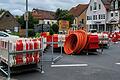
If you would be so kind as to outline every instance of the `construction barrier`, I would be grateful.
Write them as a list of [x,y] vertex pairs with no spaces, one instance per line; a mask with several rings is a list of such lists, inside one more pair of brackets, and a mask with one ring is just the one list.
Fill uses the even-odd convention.
[[[7,38],[0,38],[0,56],[1,54],[0,58],[1,64],[0,62],[1,67],[0,70],[8,76],[8,80],[10,80],[10,74],[13,73],[18,73],[20,72],[32,70],[39,69],[41,70],[41,73],[45,73],[44,72],[42,69],[42,57],[40,56],[43,56],[43,52],[44,48],[43,48],[44,39],[42,38],[31,39],[30,37],[30,39],[28,38],[12,39],[5,37]],[[38,67],[38,63],[40,62],[41,59],[41,68]]]
[[[41,38],[31,39],[27,38],[13,39],[5,38],[1,38],[0,41],[0,50],[2,51],[1,54],[2,59],[4,59],[4,60],[7,64],[7,56],[6,56],[8,53],[8,48],[9,50],[9,52],[25,51],[33,50],[40,49],[41,49]],[[38,51],[35,51],[35,52],[31,54],[27,53],[25,55],[21,53],[22,54],[11,55],[11,61],[13,61],[9,63],[11,63],[11,66],[21,65],[33,63],[38,63],[40,59],[40,55],[39,55]],[[47,45],[45,43],[43,46],[43,49],[45,49]],[[46,42],[46,40],[47,39],[43,38],[43,42]],[[9,48],[8,47],[9,44]]]
[[108,36],[111,41],[112,42],[116,42],[120,41],[120,32],[110,32],[108,35]]
[[[58,42],[62,41],[63,42],[62,45],[63,46],[65,41],[67,37],[67,35],[58,34],[54,34],[53,37],[53,42],[58,44],[54,44],[53,47],[56,48],[60,48],[61,47],[61,43]],[[52,35],[48,35],[50,36],[47,36],[47,42],[49,42],[47,43],[52,42]],[[48,45],[50,44],[46,44]]]

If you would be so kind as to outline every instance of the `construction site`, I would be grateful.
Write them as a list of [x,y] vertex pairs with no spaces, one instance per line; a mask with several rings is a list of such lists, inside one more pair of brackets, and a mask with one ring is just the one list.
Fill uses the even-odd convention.
[[[62,80],[67,80],[71,78],[75,79],[75,78],[87,80],[94,80],[99,79],[100,76],[104,76],[105,80],[110,80],[110,77],[114,76],[116,79],[114,80],[118,80],[119,78],[117,79],[119,72],[119,46],[120,46],[119,42],[120,38],[119,33],[109,33],[105,32],[99,33],[86,32],[86,31],[81,29],[77,30],[70,29],[67,34],[57,34],[51,35],[47,32],[40,33],[40,37],[38,38],[5,38],[1,38],[0,41],[0,49],[1,53],[0,54],[1,68],[0,68],[2,76],[6,77],[8,79],[14,78],[20,80],[38,80],[42,78],[44,80],[48,79],[53,80],[57,79],[61,80],[62,77],[64,79]],[[33,75],[37,77],[34,79]],[[22,77],[24,76],[30,76],[28,77]],[[65,75],[67,76],[65,78],[64,74]],[[106,75],[108,76],[106,78],[105,74]],[[101,77],[100,80],[102,80]],[[75,77],[78,76],[80,77]]]

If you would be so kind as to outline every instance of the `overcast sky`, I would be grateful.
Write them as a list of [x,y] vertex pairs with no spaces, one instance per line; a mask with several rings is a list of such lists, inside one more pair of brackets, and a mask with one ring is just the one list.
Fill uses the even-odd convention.
[[[89,3],[89,0],[28,0],[29,2],[29,8],[30,12],[33,8],[39,8],[40,9],[52,11],[56,11],[57,8],[65,9],[69,9],[68,10],[72,7],[77,5],[81,3],[81,4],[84,3]],[[0,8],[2,8],[10,11],[12,14],[17,15],[23,14],[25,11],[25,1],[27,0],[0,0]]]

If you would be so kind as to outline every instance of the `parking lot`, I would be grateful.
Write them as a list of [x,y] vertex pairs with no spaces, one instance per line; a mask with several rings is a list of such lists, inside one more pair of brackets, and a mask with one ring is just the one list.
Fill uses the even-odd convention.
[[[17,74],[19,75],[14,75],[12,78],[19,80],[120,80],[120,64],[119,66],[120,60],[120,43],[114,44],[112,43],[109,49],[104,49],[104,50],[103,54],[98,54],[100,55],[95,54],[83,55],[67,55],[63,54],[62,56],[64,56],[53,65],[52,66],[51,62],[44,62],[43,69],[45,73],[43,74],[42,74],[38,71],[34,71],[25,73]],[[52,54],[49,48],[45,54],[46,55]],[[60,54],[60,53],[56,52],[55,55]],[[81,66],[82,64],[86,64],[85,66]],[[80,66],[75,66],[75,65],[79,65]],[[70,64],[72,66],[69,66]],[[66,66],[67,64],[68,66]]]

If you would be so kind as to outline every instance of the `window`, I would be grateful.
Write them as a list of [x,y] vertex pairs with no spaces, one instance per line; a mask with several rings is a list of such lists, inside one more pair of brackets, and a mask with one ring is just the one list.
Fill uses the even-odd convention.
[[101,15],[99,15],[99,19],[101,19]]
[[95,15],[95,20],[97,20],[97,15]]
[[93,15],[93,20],[97,20],[97,15]]
[[101,9],[101,4],[99,4],[99,9]]
[[48,26],[50,24],[48,20],[47,22]]
[[84,19],[82,19],[81,23],[84,24]]
[[112,0],[111,4],[111,8],[113,11],[114,7],[114,2]]
[[93,15],[93,20],[95,20],[95,15]]
[[6,17],[9,17],[9,15],[6,15]]
[[87,20],[92,20],[92,16],[87,16]]
[[99,14],[99,19],[105,19],[105,14]]
[[120,8],[120,1],[118,1],[118,8]]
[[118,9],[118,1],[116,0],[115,3],[115,9]]
[[89,20],[89,16],[87,16],[87,20]]
[[4,33],[0,33],[0,37],[8,37],[8,35]]
[[103,14],[103,19],[105,19],[105,14]]
[[115,1],[113,1],[113,9],[115,9]]
[[97,10],[97,2],[94,2],[94,8],[92,9]]
[[111,13],[111,17],[113,17],[113,13]]
[[101,16],[101,19],[103,19],[102,13],[100,16]]
[[118,13],[116,11],[115,16],[118,16]]
[[90,16],[90,20],[92,20],[92,16]]
[[90,11],[92,11],[92,6],[90,6]]

